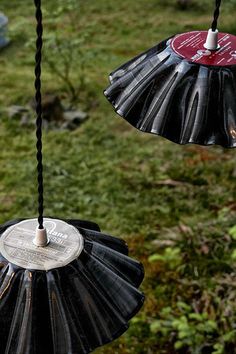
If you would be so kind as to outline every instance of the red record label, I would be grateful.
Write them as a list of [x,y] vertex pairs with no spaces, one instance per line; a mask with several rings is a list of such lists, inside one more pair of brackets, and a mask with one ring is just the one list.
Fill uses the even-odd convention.
[[230,34],[224,33],[219,33],[218,41],[220,48],[215,51],[211,51],[204,48],[207,36],[208,31],[194,31],[192,32],[185,33],[175,36],[171,41],[171,47],[174,51],[176,53],[186,59],[196,63],[212,66],[225,66],[236,65],[236,36]]

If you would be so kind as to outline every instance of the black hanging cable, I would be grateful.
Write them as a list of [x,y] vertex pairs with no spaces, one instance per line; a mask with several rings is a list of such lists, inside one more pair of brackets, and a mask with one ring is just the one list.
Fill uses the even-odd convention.
[[216,4],[214,13],[213,18],[212,27],[211,25],[212,31],[214,31],[215,32],[217,28],[217,25],[220,12],[221,0],[216,0]]
[[35,67],[35,86],[36,94],[35,92],[36,108],[36,113],[37,117],[36,122],[36,134],[37,142],[36,146],[37,150],[37,168],[38,178],[37,176],[38,182],[38,217],[39,229],[43,229],[43,184],[43,172],[42,149],[42,110],[41,87],[41,71],[42,49],[43,42],[42,38],[43,32],[42,17],[41,4],[41,0],[34,0],[35,5],[36,9],[36,15],[35,13],[37,24],[36,30],[37,36],[36,44]]

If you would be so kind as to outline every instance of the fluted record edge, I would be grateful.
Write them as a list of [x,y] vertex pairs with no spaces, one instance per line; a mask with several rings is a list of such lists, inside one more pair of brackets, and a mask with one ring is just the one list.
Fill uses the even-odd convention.
[[[143,280],[144,274],[143,266],[138,262],[128,257],[126,253],[126,243],[111,236],[107,236],[97,231],[99,227],[95,224],[83,223],[87,228],[80,228],[81,222],[73,220],[73,225],[77,227],[84,238],[85,246],[81,255],[67,266],[51,270],[47,272],[26,270],[8,262],[4,257],[0,255],[0,354],[39,354],[47,352],[48,354],[89,353],[98,347],[114,340],[127,330],[129,321],[142,307],[144,300],[144,295],[137,289]],[[6,229],[6,225],[0,228],[1,233]],[[16,222],[7,223],[8,227]]]
[[215,144],[230,148],[236,147],[236,66],[219,67],[196,64],[185,59],[175,53],[170,46],[170,39],[167,39],[156,46],[134,58],[114,71],[110,76],[110,86],[103,92],[113,106],[116,112],[136,128],[142,131],[159,135],[179,144],[186,144],[191,143],[203,145],[211,145]]

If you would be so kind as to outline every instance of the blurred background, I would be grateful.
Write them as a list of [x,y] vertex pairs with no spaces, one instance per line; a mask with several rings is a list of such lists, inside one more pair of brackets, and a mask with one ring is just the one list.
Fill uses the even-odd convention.
[[[146,295],[146,301],[142,310],[131,322],[128,332],[112,344],[96,351],[96,353],[191,354],[236,354],[236,276],[235,272],[236,252],[236,164],[235,151],[219,147],[179,146],[164,139],[138,132],[115,114],[102,94],[108,83],[108,74],[127,60],[155,45],[159,41],[178,33],[194,30],[207,30],[211,24],[214,1],[198,0],[48,0],[43,2],[44,21],[43,89],[44,123],[45,215],[93,220],[101,226],[102,230],[127,241],[131,250],[131,255],[144,263],[146,274],[142,289]],[[34,111],[34,53],[35,31],[34,5],[32,0],[1,0],[0,9],[9,19],[8,33],[4,33],[7,26],[0,22],[0,36],[9,38],[10,42],[0,50],[0,222],[17,217],[31,217],[36,215],[36,193]],[[236,0],[223,2],[219,30],[236,34]]]

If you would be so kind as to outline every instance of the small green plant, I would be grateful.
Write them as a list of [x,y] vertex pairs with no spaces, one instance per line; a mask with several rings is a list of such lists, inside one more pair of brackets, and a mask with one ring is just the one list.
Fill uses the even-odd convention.
[[175,339],[174,348],[177,350],[184,348],[189,348],[191,354],[200,354],[205,347],[207,346],[207,342],[211,340],[212,337],[217,330],[217,323],[209,318],[209,315],[206,313],[199,313],[193,312],[193,309],[187,304],[183,302],[177,302],[177,306],[180,313],[178,317],[173,312],[170,307],[165,308],[161,311],[160,315],[161,319],[152,322],[151,327],[151,332],[157,334],[158,332],[166,336],[171,336]]
[[[150,318],[150,332],[166,344],[167,337],[171,352],[189,354],[222,354],[235,353],[236,335],[235,323],[236,319],[236,306],[234,300],[236,296],[234,266],[236,255],[234,245],[236,238],[236,226],[231,227],[224,233],[223,228],[217,232],[217,225],[228,225],[229,220],[226,216],[222,217],[222,213],[219,213],[218,221],[192,228],[181,226],[179,230],[175,228],[175,236],[172,232],[166,237],[171,237],[173,246],[160,249],[149,257],[149,262],[158,264],[156,276],[158,280],[155,292],[157,303],[164,301],[165,306],[162,306],[157,318]],[[163,234],[156,247],[163,247],[164,240],[168,241]],[[230,313],[230,316],[225,315]]]
[[234,226],[230,228],[229,233],[233,240],[236,240],[236,225],[234,225]]
[[[229,233],[229,234],[234,242],[235,244],[236,238],[236,225],[234,225],[234,226],[230,228]],[[236,248],[234,248],[232,252],[231,257],[234,262],[236,261]]]
[[223,331],[218,324],[217,319],[212,319],[210,314],[206,312],[199,313],[194,311],[192,307],[184,302],[178,301],[176,304],[177,307],[173,310],[169,307],[163,308],[160,313],[160,319],[152,321],[150,328],[151,332],[156,335],[158,334],[167,337],[172,338],[173,346],[176,351],[181,350],[185,353],[198,354],[208,352],[212,354],[226,354],[226,349],[228,345],[234,343],[236,338],[236,330],[233,330],[226,333],[220,333]]
[[180,265],[182,260],[181,254],[181,250],[180,249],[175,247],[176,248],[166,247],[164,253],[162,254],[154,254],[149,257],[149,262],[155,262],[157,261],[165,263],[170,269],[174,269]]
[[85,66],[88,71],[89,64],[95,53],[85,45],[89,42],[90,36],[89,30],[85,30],[81,31],[79,19],[80,17],[80,2],[77,0],[58,0],[56,9],[52,10],[48,17],[51,18],[47,22],[49,29],[44,38],[44,62],[46,63],[52,74],[59,78],[63,83],[68,94],[69,100],[72,105],[78,101],[80,92],[85,89]]

